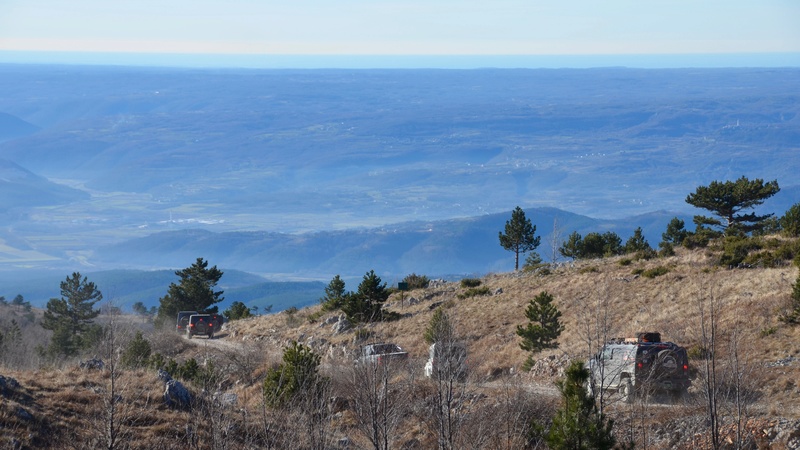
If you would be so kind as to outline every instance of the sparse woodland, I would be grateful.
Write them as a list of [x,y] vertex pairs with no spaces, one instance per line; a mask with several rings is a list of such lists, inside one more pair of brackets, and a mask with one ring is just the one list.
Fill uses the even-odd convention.
[[[636,235],[625,244],[598,233],[599,247],[623,249],[600,257],[576,257],[570,252],[587,252],[587,237],[571,236],[564,244],[573,261],[547,264],[536,258],[523,270],[449,282],[411,274],[406,292],[386,287],[371,270],[356,291],[348,293],[337,275],[319,305],[229,321],[215,339],[186,339],[169,328],[153,328],[152,317],[120,313],[112,307],[96,319],[105,332],[78,356],[56,358],[44,351],[51,337],[41,331],[42,310],[6,302],[0,305],[3,341],[0,350],[0,444],[9,448],[390,449],[632,448],[796,448],[800,443],[800,273],[800,241],[795,233],[746,235],[708,231],[701,246],[696,233],[681,234],[682,224],[671,223],[660,252],[648,251],[649,245]],[[679,400],[642,392],[632,403],[623,403],[613,392],[590,397],[580,387],[583,363],[611,337],[632,336],[641,331],[654,331],[689,350],[693,387]],[[454,341],[468,349],[463,365],[423,375],[430,342]],[[357,349],[367,342],[396,342],[411,356],[403,363],[353,364]],[[550,324],[548,336],[540,345],[531,345],[534,318]],[[185,390],[164,391],[177,383]]]
[[[192,358],[206,375],[183,381],[195,398],[186,408],[173,408],[163,404],[164,385],[151,367],[130,368],[120,362],[121,353],[135,337],[141,321],[137,316],[100,317],[117,331],[85,355],[104,359],[104,370],[79,369],[77,360],[47,362],[35,356],[34,343],[47,344],[27,326],[20,327],[23,338],[3,347],[3,401],[0,413],[5,445],[19,444],[23,448],[452,448],[546,448],[537,426],[546,429],[562,402],[556,384],[572,360],[584,360],[608,336],[626,336],[642,330],[655,330],[690,349],[694,382],[689,395],[677,404],[659,398],[645,399],[629,405],[616,402],[613,394],[604,399],[606,416],[613,420],[617,443],[632,441],[639,447],[664,448],[695,445],[699,439],[709,446],[707,378],[715,379],[714,396],[720,441],[748,439],[756,424],[758,434],[769,425],[800,420],[800,350],[800,328],[779,318],[790,313],[798,268],[787,263],[777,267],[728,269],[715,264],[718,257],[711,249],[678,249],[675,256],[626,263],[624,257],[580,261],[555,267],[547,275],[531,272],[492,274],[480,279],[489,294],[464,297],[461,283],[433,283],[427,288],[391,294],[384,307],[401,315],[397,321],[361,324],[341,333],[333,330],[340,311],[325,312],[318,306],[228,322],[219,339],[190,341],[169,331],[146,331],[143,336],[153,352],[182,365]],[[442,307],[469,352],[467,380],[442,383],[421,376],[428,349],[424,335],[436,308]],[[283,350],[295,340],[320,356],[315,396],[295,395],[277,408],[265,400],[264,381],[282,362]],[[531,299],[544,290],[551,294],[565,324],[558,349],[541,351],[530,373],[520,370],[528,354],[520,348],[516,327],[527,323],[524,312]],[[392,341],[411,353],[410,363],[401,367],[383,367],[377,374],[352,366],[354,350],[367,341]],[[3,323],[24,323],[24,311],[4,305]],[[704,372],[712,337],[714,348],[714,377]],[[637,274],[658,267],[668,268],[665,274],[651,278]],[[755,436],[765,442],[777,437]]]

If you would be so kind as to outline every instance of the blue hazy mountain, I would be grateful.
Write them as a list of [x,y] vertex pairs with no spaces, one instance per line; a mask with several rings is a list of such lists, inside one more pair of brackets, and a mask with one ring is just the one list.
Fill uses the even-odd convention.
[[394,277],[411,271],[430,275],[508,270],[512,260],[497,244],[497,235],[512,208],[523,206],[545,237],[557,210],[564,218],[564,234],[608,226],[624,237],[641,225],[654,246],[672,216],[689,219],[698,212],[684,201],[699,185],[746,176],[779,181],[783,191],[763,207],[780,215],[800,198],[796,173],[800,173],[800,69],[671,69],[299,70],[187,69],[0,64],[0,155],[6,171],[27,174],[4,185],[1,210],[6,225],[0,229],[0,276],[15,278],[34,270],[58,272],[182,268],[203,256],[223,268],[253,271],[271,279],[324,279],[341,272],[357,275],[369,269]]

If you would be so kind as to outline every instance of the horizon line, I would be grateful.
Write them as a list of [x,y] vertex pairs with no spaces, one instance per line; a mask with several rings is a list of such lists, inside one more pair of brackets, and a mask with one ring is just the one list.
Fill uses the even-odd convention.
[[651,69],[696,68],[789,68],[800,67],[800,52],[750,53],[642,54],[588,54],[536,55],[382,55],[240,54],[142,53],[70,52],[0,50],[0,64],[125,66],[146,67],[213,69],[492,69],[515,69],[600,68],[617,67]]

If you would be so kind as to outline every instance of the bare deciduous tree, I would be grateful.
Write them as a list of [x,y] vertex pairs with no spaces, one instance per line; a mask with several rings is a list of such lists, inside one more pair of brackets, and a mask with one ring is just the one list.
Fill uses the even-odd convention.
[[356,427],[366,438],[375,450],[388,450],[396,436],[399,425],[407,411],[411,378],[405,361],[388,359],[380,362],[366,361],[353,365],[347,385],[350,396],[350,406],[356,421]]

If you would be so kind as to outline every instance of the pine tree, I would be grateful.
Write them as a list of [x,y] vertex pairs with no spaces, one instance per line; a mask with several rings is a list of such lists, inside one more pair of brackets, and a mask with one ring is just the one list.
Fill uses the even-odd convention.
[[214,304],[224,300],[223,291],[214,291],[216,286],[223,274],[216,266],[208,268],[208,262],[198,257],[196,262],[189,267],[175,272],[180,278],[179,284],[171,283],[165,296],[160,299],[160,306],[158,312],[158,320],[162,323],[168,323],[175,320],[178,311],[197,311],[201,313],[218,313],[218,308]]
[[564,328],[560,320],[561,313],[553,303],[554,297],[545,291],[543,291],[531,300],[525,312],[526,317],[532,322],[525,327],[518,325],[516,333],[523,339],[520,345],[522,349],[531,353],[524,367],[530,369],[533,363],[533,355],[547,349],[559,348],[557,340]]
[[452,341],[454,334],[453,326],[448,316],[441,307],[440,307],[435,310],[425,331],[423,336],[424,340],[427,344],[431,344],[439,342],[447,342]]
[[791,237],[796,237],[800,236],[800,203],[796,203],[790,207],[784,215],[779,219],[780,226],[784,234]]
[[652,251],[652,248],[644,236],[643,232],[641,227],[637,227],[633,234],[626,242],[624,249],[625,253],[631,253]]
[[573,361],[567,369],[565,379],[556,382],[563,399],[562,407],[554,416],[552,425],[544,438],[551,449],[558,450],[562,449],[567,450],[593,449],[602,450],[614,448],[615,440],[612,431],[614,422],[598,412],[594,398],[588,395],[584,387],[590,373],[584,366],[583,361]]
[[325,381],[318,373],[321,359],[320,355],[313,352],[311,348],[293,341],[284,351],[281,364],[267,373],[263,385],[265,400],[271,406],[276,407],[285,405],[298,395],[307,396],[317,395],[321,383]]
[[729,181],[723,182],[714,181],[707,186],[699,186],[695,192],[686,197],[686,202],[693,206],[711,211],[717,218],[697,215],[693,221],[699,226],[708,226],[723,231],[727,234],[749,233],[761,229],[765,220],[773,216],[773,214],[761,215],[751,214],[740,214],[744,210],[751,209],[761,204],[767,199],[778,193],[780,189],[776,180],[766,183],[761,179],[750,180],[743,176],[734,182]]
[[507,250],[515,253],[515,271],[519,269],[519,257],[521,253],[525,253],[536,249],[540,244],[541,237],[535,236],[536,228],[526,216],[523,210],[518,205],[512,213],[512,217],[505,225],[505,233],[499,232],[499,240],[502,247]]
[[320,299],[320,302],[324,311],[333,311],[341,308],[345,301],[346,296],[345,283],[337,273],[324,290],[325,296]]
[[[662,233],[662,244],[665,243],[675,246],[680,246],[689,234],[687,230],[685,230],[685,222],[675,216],[668,224],[664,233]],[[659,244],[662,248],[663,245]]]
[[121,357],[121,362],[123,366],[130,368],[137,368],[146,366],[152,351],[150,343],[144,338],[141,331],[137,331],[133,339],[126,345]]
[[226,319],[230,321],[248,318],[253,316],[250,310],[243,302],[238,301],[234,301],[229,308],[224,311],[223,315]]
[[364,276],[356,292],[346,296],[345,300],[342,306],[342,310],[347,315],[348,319],[354,322],[371,322],[383,320],[384,316],[382,308],[384,303],[389,298],[389,292],[386,288],[386,284],[375,274],[374,270],[370,270]]
[[81,273],[75,272],[60,284],[61,290],[61,299],[53,298],[48,301],[47,308],[43,315],[42,324],[43,329],[54,331],[46,354],[53,356],[61,355],[66,356],[75,356],[80,350],[89,347],[101,333],[100,326],[93,323],[93,319],[99,315],[100,311],[94,309],[94,305],[102,299],[102,294],[93,282],[89,282],[86,277],[81,278]]
[[133,304],[132,307],[133,312],[140,315],[146,315],[147,313],[147,309],[143,302],[140,301]]
[[779,319],[785,323],[795,325],[800,323],[800,274],[798,274],[796,281],[793,285],[793,288],[791,296],[791,300],[790,311],[786,314],[780,316]]
[[582,257],[583,239],[581,235],[576,232],[572,232],[568,237],[567,241],[563,242],[558,250],[561,255],[567,258],[571,258],[576,260]]

